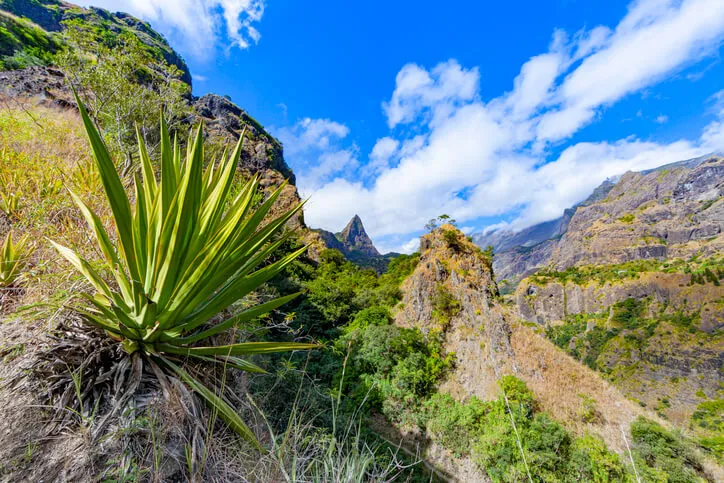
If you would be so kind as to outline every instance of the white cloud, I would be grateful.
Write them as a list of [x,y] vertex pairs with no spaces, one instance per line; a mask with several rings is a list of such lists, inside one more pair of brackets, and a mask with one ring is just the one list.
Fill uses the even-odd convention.
[[207,57],[217,45],[225,48],[238,47],[244,49],[258,42],[261,35],[255,26],[262,19],[266,0],[81,0],[76,3],[86,6],[97,6],[114,12],[119,11],[126,12],[152,23],[154,28],[173,39],[175,45],[179,45],[182,51],[199,58]]
[[724,152],[724,88],[711,96],[708,101],[712,104],[711,112],[717,116],[717,119],[706,126],[702,138],[703,145],[711,151],[720,152]]
[[325,183],[331,180],[342,171],[356,169],[358,165],[358,148],[353,144],[349,147],[342,147],[340,142],[346,138],[350,131],[345,125],[326,119],[314,119],[306,118],[297,122],[294,126],[272,130],[283,144],[285,155],[289,158],[294,158],[297,171],[297,184],[302,193],[308,193],[319,188]]
[[632,93],[644,90],[717,51],[724,35],[724,2],[708,0],[640,0],[632,3],[626,16],[613,30],[603,26],[581,31],[570,37],[563,31],[555,31],[548,51],[527,60],[512,83],[512,90],[488,101],[481,100],[478,68],[465,68],[453,59],[428,69],[412,63],[402,67],[396,78],[396,84],[390,100],[381,105],[392,133],[378,141],[369,157],[379,175],[372,183],[355,182],[348,176],[337,176],[315,191],[305,216],[312,226],[333,227],[343,225],[355,212],[360,214],[370,235],[392,246],[403,247],[405,236],[420,231],[427,220],[446,212],[463,224],[486,217],[505,216],[501,225],[516,229],[560,216],[563,210],[587,197],[604,179],[631,170],[640,170],[704,154],[724,145],[724,111],[704,129],[699,139],[660,143],[634,138],[572,144],[564,149],[555,159],[550,159],[549,143],[565,139],[604,114],[604,108]]
[[610,36],[605,39],[605,47],[586,57],[576,69],[568,74],[557,90],[557,104],[562,107],[541,120],[538,136],[543,139],[553,141],[567,137],[595,117],[595,109],[618,101],[624,96],[658,82],[664,77],[716,50],[724,37],[724,3],[720,0],[638,0],[631,3],[628,13]]
[[663,124],[667,123],[669,119],[668,116],[661,114],[655,119],[655,122],[659,124]]
[[420,241],[419,236],[415,238],[411,239],[406,243],[402,245],[400,249],[401,253],[410,254],[415,252],[419,250],[420,246]]
[[391,128],[397,125],[411,122],[426,111],[433,108],[432,116],[441,116],[449,109],[463,102],[472,100],[477,93],[479,74],[477,68],[465,70],[454,59],[437,66],[429,72],[420,66],[413,64],[409,64],[403,67],[396,77],[396,87],[391,100],[383,104],[383,108],[388,118],[388,123]]
[[365,166],[363,170],[363,176],[374,176],[389,168],[391,160],[397,153],[400,145],[399,141],[390,137],[383,137],[376,142],[370,154],[369,161]]

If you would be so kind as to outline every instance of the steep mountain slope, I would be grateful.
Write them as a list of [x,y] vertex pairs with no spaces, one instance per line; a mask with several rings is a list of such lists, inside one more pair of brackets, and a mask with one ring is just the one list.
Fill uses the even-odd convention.
[[518,233],[496,231],[483,235],[474,235],[474,241],[480,246],[493,245],[496,250],[495,269],[499,280],[508,279],[514,283],[539,268],[550,265],[560,271],[577,264],[618,263],[640,259],[690,256],[700,250],[704,255],[716,253],[723,245],[722,236],[722,174],[724,159],[714,156],[675,163],[639,173],[626,173],[619,180],[605,182],[584,202],[566,211],[561,218],[531,227]]
[[639,173],[626,173],[608,192],[604,199],[578,207],[560,238],[534,246],[531,251],[539,254],[545,244],[545,255],[535,262],[537,271],[520,282],[514,296],[515,308],[519,318],[542,326],[550,340],[577,359],[599,372],[632,399],[676,423],[690,427],[715,451],[717,434],[700,425],[695,415],[703,407],[722,401],[724,382],[724,259],[724,159],[715,156],[678,163]]
[[[189,69],[179,54],[174,51],[163,37],[151,28],[149,24],[125,13],[113,13],[101,8],[84,8],[59,0],[0,0],[0,9],[8,13],[0,15],[0,22],[12,23],[13,29],[0,29],[0,61],[4,61],[6,68],[26,67],[30,65],[46,65],[52,62],[52,56],[62,44],[62,39],[56,34],[62,32],[65,27],[64,22],[73,21],[80,22],[108,35],[115,36],[129,34],[139,38],[153,56],[164,59],[168,63],[177,67],[181,73],[181,80],[190,86],[192,81]],[[35,29],[37,33],[34,37],[16,35],[12,32],[20,28],[24,31]],[[30,20],[34,25],[29,25],[24,19]],[[15,57],[15,63],[6,60]]]
[[[576,435],[598,435],[615,451],[625,455],[632,439],[628,427],[640,416],[662,421],[640,405],[628,399],[615,387],[601,378],[598,374],[565,354],[535,328],[519,322],[514,307],[507,306],[498,294],[489,259],[452,226],[446,225],[421,238],[421,260],[414,272],[402,285],[403,297],[395,317],[395,323],[403,327],[417,327],[430,337],[440,337],[445,353],[454,354],[456,363],[440,387],[440,391],[452,395],[457,401],[470,401],[473,396],[484,401],[494,400],[500,396],[500,381],[506,374],[522,379],[532,391],[540,407]],[[428,458],[450,472],[450,463],[440,446],[446,444],[439,434],[429,432],[424,435],[432,441],[426,444]],[[717,479],[721,470],[711,465],[709,478]],[[472,480],[469,473],[456,475],[464,480]],[[414,432],[402,432],[414,441]],[[470,468],[466,462],[460,468]]]
[[383,273],[391,260],[399,254],[394,253],[380,254],[365,231],[361,218],[355,214],[342,231],[336,234],[322,229],[312,229],[308,239],[312,245],[311,249],[316,259],[321,249],[328,248],[340,251],[347,259],[361,266],[375,269],[379,273]]

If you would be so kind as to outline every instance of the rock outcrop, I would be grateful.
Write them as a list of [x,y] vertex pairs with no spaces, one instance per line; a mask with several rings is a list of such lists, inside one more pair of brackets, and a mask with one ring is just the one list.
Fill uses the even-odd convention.
[[475,395],[483,399],[491,399],[497,396],[496,381],[500,374],[511,371],[514,364],[510,338],[510,328],[502,307],[496,299],[498,293],[489,259],[461,233],[451,225],[444,225],[421,238],[421,257],[417,268],[401,287],[404,295],[399,310],[395,316],[395,323],[401,326],[420,328],[423,333],[442,333],[445,350],[455,353],[459,361],[465,363],[458,364],[445,385],[446,390],[459,397]]
[[596,313],[607,311],[615,304],[631,298],[639,300],[648,299],[650,314],[657,314],[664,310],[670,314],[677,312],[688,314],[696,314],[705,313],[700,322],[699,329],[711,333],[724,328],[724,312],[718,307],[720,301],[724,300],[724,287],[712,283],[691,284],[691,274],[677,273],[645,272],[634,278],[600,284],[595,282],[580,285],[571,281],[566,283],[556,282],[540,284],[530,279],[523,280],[516,290],[515,299],[519,314],[525,320],[546,326],[564,322],[569,315]]
[[349,260],[363,267],[372,268],[379,273],[385,272],[390,260],[396,257],[397,253],[380,254],[366,232],[361,219],[358,215],[354,216],[341,232],[334,233],[321,229],[314,229],[305,237],[310,245],[310,253],[313,259],[318,260],[322,250],[326,248],[338,250]]
[[561,218],[530,227],[517,233],[498,231],[474,235],[474,240],[480,247],[492,244],[496,251],[494,267],[499,280],[507,279],[515,283],[543,266],[551,266],[560,271],[574,265],[615,264],[638,259],[657,258],[688,257],[698,253],[705,256],[721,253],[724,248],[724,158],[715,155],[676,163],[637,173],[628,172],[616,180],[607,180],[585,201],[566,211]]
[[47,0],[40,2],[33,0],[14,0],[7,2],[1,2],[0,7],[16,16],[28,18],[47,32],[61,32],[64,28],[63,22],[71,20],[78,20],[91,25],[101,27],[109,33],[114,34],[130,33],[138,38],[152,55],[163,58],[168,64],[173,65],[179,69],[181,80],[191,87],[192,81],[189,69],[182,57],[172,49],[164,37],[150,27],[150,25],[128,14],[119,12],[113,13],[107,10],[95,7],[85,8],[58,0]]
[[[455,355],[455,365],[438,390],[451,394],[455,399],[465,400],[474,395],[483,400],[498,398],[499,391],[496,381],[503,375],[512,374],[526,382],[533,392],[542,409],[561,422],[575,434],[593,433],[601,436],[609,447],[623,453],[626,447],[621,430],[642,414],[656,418],[637,404],[628,400],[615,388],[590,369],[566,355],[534,329],[518,322],[514,312],[500,299],[488,257],[451,225],[444,225],[421,238],[419,265],[402,285],[403,298],[394,314],[395,324],[405,327],[416,327],[429,336],[440,337],[444,351]],[[581,397],[596,401],[602,418],[593,422],[581,419],[580,413]],[[435,457],[428,452],[424,456],[435,464]]]

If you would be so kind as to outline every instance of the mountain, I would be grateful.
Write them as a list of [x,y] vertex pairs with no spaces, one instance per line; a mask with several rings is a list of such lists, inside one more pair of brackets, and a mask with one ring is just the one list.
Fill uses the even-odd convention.
[[355,214],[342,231],[337,233],[333,233],[322,229],[312,229],[313,236],[309,240],[313,246],[311,250],[314,258],[318,259],[319,251],[324,248],[334,249],[339,251],[349,260],[363,267],[373,268],[379,273],[384,272],[392,259],[399,255],[393,252],[381,255],[366,232],[361,218]]
[[148,24],[130,15],[121,12],[113,13],[101,8],[92,7],[84,8],[59,0],[0,0],[0,40],[0,70],[4,67],[8,69],[22,68],[34,65],[47,65],[52,63],[53,56],[62,45],[62,39],[59,34],[66,28],[65,22],[79,22],[107,36],[120,36],[127,33],[138,38],[150,54],[157,58],[162,59],[179,69],[181,80],[191,87],[192,79],[188,67],[182,57],[170,47],[167,41]]
[[[438,387],[442,397],[439,406],[429,405],[430,409],[416,426],[398,424],[396,433],[380,424],[375,428],[409,449],[422,451],[422,457],[434,464],[452,481],[488,481],[487,476],[493,476],[493,481],[526,481],[525,476],[501,478],[493,469],[495,457],[485,456],[486,449],[499,451],[511,429],[496,434],[495,421],[485,421],[485,408],[501,404],[500,419],[506,414],[506,403],[516,391],[528,391],[535,402],[529,405],[528,417],[517,420],[517,431],[526,435],[523,439],[529,459],[539,461],[532,421],[546,420],[544,433],[551,438],[557,432],[569,432],[569,441],[579,437],[594,437],[601,447],[625,456],[636,437],[626,436],[645,418],[662,422],[660,407],[627,397],[618,389],[620,379],[606,377],[567,355],[543,335],[537,325],[520,319],[516,305],[511,305],[499,296],[489,258],[451,225],[444,225],[421,238],[420,262],[401,287],[403,296],[394,316],[397,327],[417,329],[439,343],[443,354],[453,354],[456,362]],[[722,353],[712,349],[722,342],[719,338],[698,349],[687,345],[688,351],[676,354],[671,365],[700,364],[701,379],[715,378],[711,383],[692,377],[692,384],[699,384],[709,398],[716,392],[711,389],[723,378],[714,374],[717,362],[721,365]],[[669,378],[661,374],[650,373],[649,385],[660,395],[664,391],[675,392]],[[567,481],[553,472],[565,473],[566,457],[552,467],[550,481]],[[686,407],[686,417],[672,417],[675,424],[683,424],[703,396]],[[611,357],[611,363],[621,374],[628,373],[630,366]],[[598,481],[599,476],[578,473],[572,481]],[[692,424],[689,429],[699,436],[709,435],[708,429]],[[709,473],[699,466],[699,475],[715,481],[721,473]],[[671,357],[665,345],[650,357]],[[549,292],[540,292],[535,300],[542,305],[547,303]],[[629,481],[624,477],[611,474],[600,481]],[[638,472],[649,472],[646,462],[637,460]],[[517,389],[505,388],[501,380],[513,383]],[[512,452],[517,445],[512,436],[509,443]],[[687,387],[687,382],[673,384],[674,388]],[[539,466],[531,466],[531,471],[538,475]],[[489,447],[479,442],[494,439]],[[624,358],[624,350],[620,349],[614,353]],[[689,337],[690,341],[700,341],[703,337]],[[556,449],[565,452],[565,444]],[[497,465],[501,472],[510,470]],[[511,401],[509,407],[519,404]]]
[[[507,279],[513,286],[522,278],[545,266],[551,265],[560,270],[576,265],[590,263],[613,263],[645,258],[662,258],[696,251],[696,240],[719,236],[724,226],[716,220],[720,211],[722,157],[709,156],[674,163],[638,173],[629,172],[616,179],[605,181],[584,201],[566,210],[560,218],[532,226],[518,232],[499,230],[473,235],[474,242],[481,247],[493,245],[496,254],[494,266],[498,280]],[[719,244],[715,243],[706,248],[708,253]]]

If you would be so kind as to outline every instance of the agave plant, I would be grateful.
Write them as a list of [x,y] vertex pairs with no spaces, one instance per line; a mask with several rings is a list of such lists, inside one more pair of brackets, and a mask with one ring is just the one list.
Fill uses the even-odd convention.
[[13,242],[12,235],[12,230],[7,235],[3,244],[0,248],[0,288],[4,288],[12,286],[18,279],[27,264],[27,260],[32,251],[29,245],[29,239],[27,235],[21,238],[17,242]]
[[257,207],[253,201],[259,182],[255,176],[235,196],[231,194],[244,133],[231,154],[224,153],[218,165],[203,169],[204,153],[202,126],[189,140],[184,163],[178,141],[171,142],[165,121],[161,117],[160,177],[157,181],[143,138],[138,134],[141,172],[134,180],[135,209],[126,192],[106,147],[83,105],[77,101],[112,214],[118,237],[117,244],[112,241],[98,216],[75,194],[70,193],[93,231],[104,260],[104,269],[114,277],[115,285],[106,281],[92,265],[73,250],[52,242],[56,249],[82,273],[95,290],[95,294],[83,294],[88,304],[77,309],[87,322],[99,328],[119,342],[128,354],[139,354],[144,360],[178,377],[201,396],[237,432],[259,448],[254,435],[226,400],[190,374],[181,365],[188,358],[253,372],[264,372],[259,367],[240,357],[253,354],[312,349],[317,345],[300,343],[250,342],[216,345],[217,336],[244,322],[268,313],[294,298],[297,294],[277,298],[244,310],[224,320],[212,323],[233,304],[276,275],[303,252],[306,247],[280,257],[272,263],[262,264],[279,249],[287,237],[281,233],[286,222],[300,210],[301,204],[269,221],[267,216],[284,187],[279,188]]

